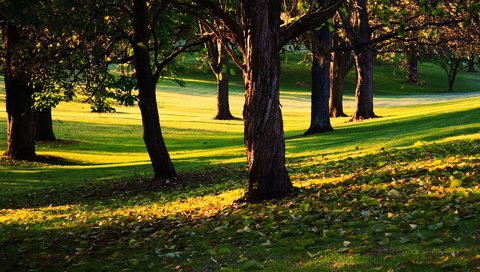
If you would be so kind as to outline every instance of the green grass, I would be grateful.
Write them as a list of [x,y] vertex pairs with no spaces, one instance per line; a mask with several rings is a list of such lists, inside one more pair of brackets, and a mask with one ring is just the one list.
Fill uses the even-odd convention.
[[[451,95],[475,92],[480,90],[479,74],[462,71],[459,73],[455,82],[453,92],[448,92],[448,78],[443,70],[437,65],[427,62],[420,62],[419,67],[420,84],[411,84],[406,82],[406,78],[403,74],[397,63],[385,62],[377,61],[374,66],[375,77],[374,78],[374,92],[376,97],[407,96],[437,94]],[[282,94],[287,97],[292,96],[310,98],[310,65],[308,61],[304,61],[304,54],[300,53],[294,54],[289,53],[282,56],[282,77],[281,75]],[[184,72],[188,78],[187,83],[194,81],[198,81],[202,82],[214,80],[209,70],[201,69],[200,66],[193,57],[187,57],[184,61],[189,69]],[[346,78],[345,94],[347,100],[354,100],[356,77],[354,66]],[[234,76],[230,79],[233,83],[233,92],[238,93],[243,93],[243,82],[241,73],[232,62],[231,66],[236,71]]]
[[[439,70],[426,64],[422,65],[424,85],[405,85],[402,78],[393,76],[394,66],[386,65],[376,73],[377,101],[376,113],[383,118],[357,123],[347,123],[348,118],[333,119],[334,132],[308,137],[301,136],[309,123],[308,91],[296,83],[308,80],[308,67],[300,67],[290,58],[283,68],[282,103],[285,125],[288,168],[297,193],[283,200],[247,205],[238,201],[243,196],[247,181],[242,121],[214,121],[215,87],[212,77],[192,69],[187,76],[187,88],[178,87],[165,80],[159,84],[158,98],[161,120],[167,144],[181,177],[155,189],[149,187],[148,179],[152,174],[142,137],[141,119],[137,108],[118,107],[115,114],[89,114],[89,106],[77,103],[61,104],[53,113],[55,133],[61,141],[52,143],[39,142],[37,150],[42,159],[36,162],[0,161],[0,271],[91,271],[164,271],[253,271],[427,271],[450,270],[471,271],[480,266],[480,217],[480,178],[478,170],[480,166],[480,97],[445,97],[443,77]],[[480,91],[479,74],[461,73],[458,82],[458,93]],[[235,116],[242,116],[243,88],[236,77],[231,96],[232,111]],[[352,113],[351,93],[354,77],[349,75],[346,111]],[[0,114],[0,130],[6,131],[6,115],[3,110]],[[0,149],[5,149],[6,135],[0,134]],[[0,94],[0,109],[4,109],[4,95]]]

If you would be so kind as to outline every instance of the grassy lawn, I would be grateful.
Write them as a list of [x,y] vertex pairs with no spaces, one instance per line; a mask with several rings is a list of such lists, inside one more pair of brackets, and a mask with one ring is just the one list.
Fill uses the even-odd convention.
[[[381,118],[358,123],[347,123],[348,118],[333,119],[334,132],[308,137],[301,136],[309,124],[310,109],[308,87],[298,87],[308,80],[308,68],[296,65],[298,59],[292,58],[284,66],[282,93],[282,109],[284,114],[288,168],[296,189],[295,194],[283,200],[247,205],[240,201],[247,184],[242,121],[212,121],[216,104],[213,77],[194,70],[186,75],[187,89],[163,80],[158,86],[159,111],[165,138],[180,177],[154,189],[149,187],[148,180],[152,172],[143,142],[140,114],[137,108],[118,107],[115,114],[92,114],[87,105],[74,102],[61,105],[53,111],[54,127],[59,142],[38,144],[39,162],[0,161],[0,271],[253,271],[434,271],[443,270],[474,271],[480,268],[480,120],[480,98],[473,92],[480,91],[480,74],[460,73],[454,94],[444,92],[445,78],[439,69],[427,64],[421,66],[423,85],[407,85],[393,65],[383,64],[376,72],[376,112]],[[238,74],[232,86],[231,106],[233,115],[241,117],[243,104],[243,89]],[[354,74],[350,74],[347,82],[346,113],[352,113]],[[3,92],[0,96],[0,131],[6,131],[5,98]],[[0,134],[0,150],[6,149],[6,134]]]

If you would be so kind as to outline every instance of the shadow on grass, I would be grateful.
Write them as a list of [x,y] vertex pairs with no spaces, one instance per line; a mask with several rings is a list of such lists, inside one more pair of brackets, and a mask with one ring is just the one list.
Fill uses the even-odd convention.
[[[169,198],[166,203],[158,203],[157,195],[147,194],[138,199],[135,194],[111,203],[102,203],[102,209],[111,213],[96,212],[95,206],[83,207],[80,212],[61,219],[47,219],[41,222],[9,222],[0,229],[5,238],[0,240],[0,260],[6,269],[22,271],[31,269],[84,271],[91,269],[111,271],[129,267],[137,271],[148,271],[160,264],[163,269],[214,271],[227,267],[248,270],[258,269],[292,271],[364,271],[396,269],[405,270],[439,271],[445,256],[457,256],[456,270],[467,271],[476,267],[470,259],[478,252],[480,237],[476,226],[479,222],[477,214],[479,206],[467,198],[436,196],[429,194],[433,186],[439,186],[438,181],[425,179],[432,173],[423,169],[402,171],[402,162],[412,163],[422,159],[427,163],[435,158],[439,152],[445,156],[457,158],[460,154],[468,161],[472,155],[477,156],[480,150],[473,148],[478,142],[457,141],[452,143],[426,146],[412,149],[348,159],[325,165],[334,175],[338,165],[349,167],[355,162],[363,170],[351,179],[329,184],[316,184],[282,200],[249,205],[242,203],[227,203],[184,211],[180,210],[164,215],[162,205],[174,202]],[[222,201],[220,194],[234,188],[232,184],[217,187],[219,183],[201,180],[205,177],[191,177],[200,182]],[[439,171],[439,177],[446,177],[453,172],[472,173],[473,166],[465,165]],[[375,175],[387,177],[384,182],[372,183],[367,170],[373,168]],[[228,167],[206,177],[226,176],[235,178],[236,173],[228,175]],[[201,202],[206,191],[192,189]],[[185,187],[176,189],[186,195],[191,189]],[[396,172],[389,172],[383,167],[396,166]],[[128,213],[115,212],[117,208],[127,208]],[[393,175],[397,183],[390,182],[388,175]],[[478,172],[471,179],[478,184]]]
[[[480,116],[480,108],[476,108],[469,110],[423,116],[418,116],[396,120],[388,119],[372,122],[359,123],[354,126],[348,126],[337,128],[332,132],[308,136],[300,136],[305,131],[299,131],[289,132],[287,138],[287,148],[290,154],[299,154],[306,151],[313,151],[343,146],[352,148],[356,146],[362,145],[365,141],[377,143],[384,142],[387,146],[390,142],[394,143],[392,147],[403,147],[412,145],[419,141],[434,141],[453,136],[457,136],[465,134],[471,134],[480,132],[480,124],[475,116]],[[301,159],[301,157],[295,157],[295,159]],[[344,152],[339,150],[337,153]]]
[[6,166],[10,167],[14,166],[25,167],[36,167],[44,165],[61,166],[72,166],[89,165],[85,163],[80,161],[63,158],[58,156],[48,155],[38,155],[30,160],[16,160],[10,159],[6,157],[0,157],[0,166]]
[[[28,187],[23,190],[8,191],[4,190],[0,199],[0,209],[37,208],[49,206],[70,205],[86,205],[97,202],[108,202],[113,199],[118,204],[127,202],[130,198],[138,196],[148,197],[157,194],[172,196],[169,200],[174,200],[182,195],[195,196],[202,196],[221,191],[230,186],[242,188],[247,175],[246,169],[238,164],[224,164],[214,167],[205,168],[200,172],[194,172],[182,173],[176,178],[153,183],[151,177],[141,175],[120,179],[112,175],[102,175],[100,179],[89,181],[85,180],[81,183],[55,183],[46,179],[43,186],[38,186],[41,180],[35,182],[37,188]],[[79,175],[74,172],[86,171],[79,169],[59,169],[55,170],[42,170],[43,174],[48,173],[52,177],[60,175]],[[118,167],[106,167],[105,171],[113,173],[124,167],[133,173],[135,168],[139,169],[151,166],[147,165]],[[26,183],[20,181],[10,181],[7,186],[21,186]],[[28,172],[18,174],[28,180]],[[37,177],[36,173],[31,173],[33,179]]]

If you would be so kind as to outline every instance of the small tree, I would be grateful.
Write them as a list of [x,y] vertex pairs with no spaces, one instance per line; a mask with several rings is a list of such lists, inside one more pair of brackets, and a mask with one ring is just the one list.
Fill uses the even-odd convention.
[[[229,86],[230,74],[229,55],[226,48],[227,44],[223,42],[214,35],[210,35],[210,38],[204,42],[208,65],[213,74],[215,75],[217,83],[217,111],[214,117],[217,120],[232,120],[237,119],[231,114],[229,100]],[[200,30],[207,32],[206,28],[200,22]]]
[[460,53],[446,43],[434,47],[429,50],[429,56],[432,62],[436,64],[442,68],[445,72],[448,78],[448,92],[452,92],[454,85],[456,77],[459,72],[467,68],[467,65],[465,64],[466,60],[462,53]]
[[479,39],[480,37],[478,28],[476,24],[463,23],[455,25],[440,27],[426,30],[425,34],[432,38],[437,43],[426,48],[428,58],[434,63],[441,67],[445,72],[448,78],[448,90],[449,92],[453,91],[455,80],[459,72],[468,68],[468,59],[479,50],[480,43]]

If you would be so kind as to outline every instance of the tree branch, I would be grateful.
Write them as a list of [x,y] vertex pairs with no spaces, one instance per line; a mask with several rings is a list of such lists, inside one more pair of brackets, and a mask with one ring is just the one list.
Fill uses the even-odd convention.
[[294,38],[298,36],[308,30],[311,30],[321,25],[334,15],[337,10],[344,1],[345,0],[329,0],[325,5],[313,12],[305,14],[298,19],[289,23],[287,23],[281,26],[281,30],[280,43],[282,45]]
[[201,45],[210,38],[209,36],[206,36],[202,37],[198,40],[191,43],[187,44],[180,48],[175,51],[165,58],[164,58],[162,62],[158,63],[155,68],[157,69],[153,75],[153,79],[156,83],[160,77],[162,70],[179,55],[184,52],[188,49],[192,47]]

